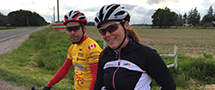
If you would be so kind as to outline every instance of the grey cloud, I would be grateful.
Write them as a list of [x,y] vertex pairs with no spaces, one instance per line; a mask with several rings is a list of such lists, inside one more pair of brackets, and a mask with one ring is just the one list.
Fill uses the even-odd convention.
[[[76,6],[64,4],[64,5],[61,6],[60,9],[63,9],[68,11],[71,10],[75,9]],[[55,8],[57,8],[56,6]]]
[[33,5],[34,5],[36,4],[32,1],[33,2],[26,2],[20,5],[26,6]]
[[6,17],[8,13],[9,14],[11,12],[7,12],[12,10],[7,9],[0,9],[1,14],[5,15]]
[[100,11],[98,10],[102,7],[83,7],[79,8],[81,7],[77,5],[78,6],[72,6],[64,5],[60,8],[68,11],[69,10],[77,10],[75,9],[80,8],[78,10],[82,11],[83,12],[95,12]]
[[153,9],[149,9],[146,13],[147,16],[152,16],[153,14],[154,12],[155,14],[155,10]]
[[95,16],[87,16],[88,23],[89,22],[94,22],[94,20]]
[[101,7],[91,7],[87,8],[83,8],[83,11],[90,12],[98,12]]
[[158,4],[170,1],[173,2],[177,3],[178,2],[180,1],[178,0],[147,0],[146,2],[151,5],[156,4]]
[[206,0],[203,0],[201,4],[202,6],[207,8],[208,7],[209,8],[212,4],[212,7],[215,7],[215,2],[211,2],[214,0],[208,0],[210,1]]
[[203,0],[203,3],[201,3],[202,6],[209,9],[209,8],[212,4],[213,9],[215,6],[215,2],[211,3],[212,2],[208,2],[208,0]]
[[155,11],[154,9],[148,9],[144,7],[136,7],[138,8],[134,8],[136,9],[134,10],[136,14],[144,14],[144,16],[152,16]]
[[126,4],[122,4],[122,7],[123,5],[125,9],[130,10],[134,9],[134,8],[138,6],[136,5]]
[[147,24],[152,24],[152,20],[150,16],[136,16],[138,17],[133,17],[131,18],[131,22],[129,23],[134,24],[144,24],[142,23]]
[[151,5],[154,4],[158,4],[162,2],[162,1],[166,1],[164,0],[147,0],[146,2]]
[[[53,15],[42,15],[40,16],[44,17],[45,20],[49,22],[53,21]],[[57,17],[55,17],[55,22],[57,19]]]
[[137,7],[135,10],[136,13],[141,14],[146,13],[147,9],[146,11],[146,8],[142,7]]
[[155,11],[154,9],[148,9],[144,7],[137,7],[132,11],[131,15],[133,13],[135,13],[135,16],[132,16],[131,19],[131,24],[143,24],[143,23],[147,24],[151,24],[152,22],[152,18],[151,17]]

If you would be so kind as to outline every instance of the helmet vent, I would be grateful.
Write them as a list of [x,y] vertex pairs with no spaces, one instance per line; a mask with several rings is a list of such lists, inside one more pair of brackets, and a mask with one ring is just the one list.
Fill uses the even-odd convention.
[[116,15],[122,15],[126,12],[123,11],[121,11],[115,14]]
[[75,15],[73,15],[72,19],[73,18],[79,14],[80,13],[76,13]]
[[69,12],[69,17],[73,11],[73,10]]
[[116,5],[112,7],[111,6],[109,12],[107,13],[105,19],[103,20],[107,20],[109,17],[119,5]]

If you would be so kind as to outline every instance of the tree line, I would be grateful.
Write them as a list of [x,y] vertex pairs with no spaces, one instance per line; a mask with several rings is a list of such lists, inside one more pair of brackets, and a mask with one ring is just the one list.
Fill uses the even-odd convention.
[[39,13],[29,11],[27,10],[20,10],[22,9],[19,10],[10,12],[7,16],[3,15],[0,11],[0,26],[39,26],[46,25],[48,24],[45,19],[38,14]]
[[[152,27],[166,28],[168,28],[172,26],[186,26],[184,25],[193,26],[203,26],[208,27],[206,26],[214,25],[210,22],[215,21],[215,12],[214,14],[213,9],[212,5],[211,5],[206,15],[203,16],[202,20],[200,20],[201,16],[196,7],[189,12],[188,14],[186,13],[182,14],[178,14],[172,11],[167,7],[163,8],[158,8],[152,16],[151,15],[152,21]],[[39,15],[38,13],[29,11],[27,10],[16,10],[18,11],[14,11],[10,12],[7,16],[3,15],[0,11],[0,26],[40,26],[50,24],[46,22],[44,18]],[[88,25],[94,25],[94,23],[90,21]]]
[[158,8],[155,12],[151,17],[152,17],[152,27],[154,27],[158,26],[160,28],[169,28],[171,26],[187,26],[185,25],[192,26],[201,26],[206,27],[214,25],[212,22],[213,21],[215,21],[215,12],[214,14],[212,4],[209,8],[209,9],[206,15],[203,16],[202,20],[200,20],[201,17],[199,12],[198,11],[196,7],[194,9],[190,9],[192,10],[187,14],[188,13],[184,13],[184,15],[175,13],[176,12],[170,11],[171,10],[167,7],[163,8],[165,9]]

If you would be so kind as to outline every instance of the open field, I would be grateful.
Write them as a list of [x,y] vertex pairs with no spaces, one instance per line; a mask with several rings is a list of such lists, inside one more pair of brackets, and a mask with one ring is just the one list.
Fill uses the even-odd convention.
[[[215,58],[215,29],[194,29],[190,28],[182,29],[158,29],[144,28],[140,26],[132,26],[137,32],[143,43],[144,44],[149,46],[153,48],[162,53],[174,53],[174,45],[177,45],[179,54],[183,54],[187,56],[196,57],[203,57],[203,52],[205,51],[208,53],[212,53],[214,58]],[[98,39],[102,40],[102,38],[98,31],[97,32],[97,28],[93,26],[88,26],[87,29],[87,35],[92,38],[94,39]]]

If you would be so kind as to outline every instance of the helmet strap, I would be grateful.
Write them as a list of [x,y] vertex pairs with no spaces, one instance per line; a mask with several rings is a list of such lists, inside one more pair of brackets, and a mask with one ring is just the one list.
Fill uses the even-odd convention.
[[120,45],[116,48],[113,50],[116,50],[120,48],[124,42],[127,36],[126,37],[127,31],[124,26],[125,21],[124,20],[119,23],[122,25],[122,26],[125,32],[125,35],[123,40]]

